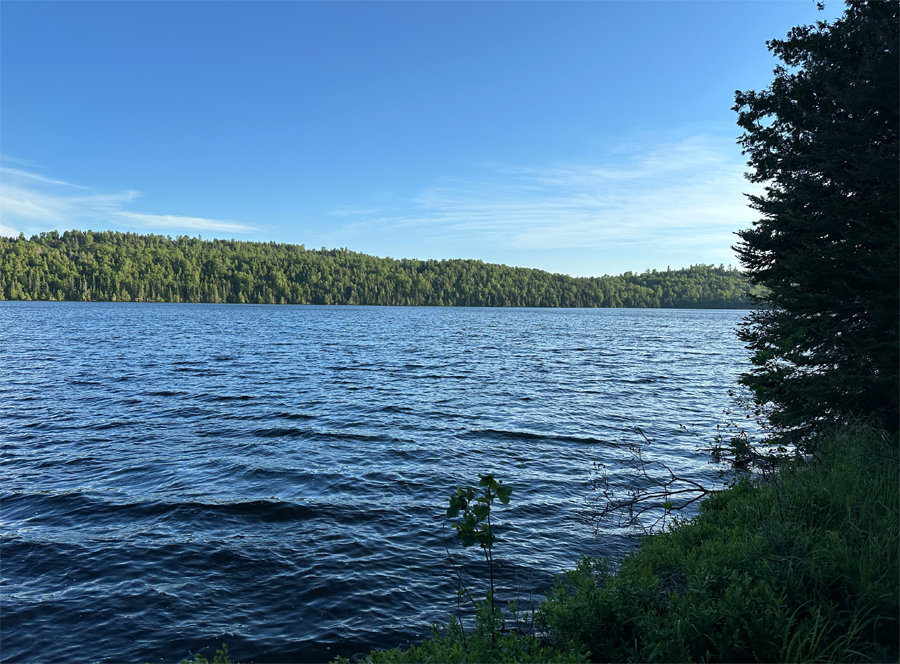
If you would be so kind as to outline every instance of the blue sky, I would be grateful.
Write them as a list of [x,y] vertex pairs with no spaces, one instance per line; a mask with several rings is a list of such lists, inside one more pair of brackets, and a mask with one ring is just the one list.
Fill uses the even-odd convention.
[[361,2],[4,2],[0,8],[0,234],[75,228],[299,243],[311,247],[341,247],[382,256],[423,258],[472,258],[584,276],[709,263],[733,263],[733,233],[755,219],[742,193],[758,190],[742,177],[746,163],[735,141],[734,91],[768,86],[775,63],[764,44],[796,25],[839,16],[842,6],[832,1],[819,13],[811,0],[760,1],[525,3]]

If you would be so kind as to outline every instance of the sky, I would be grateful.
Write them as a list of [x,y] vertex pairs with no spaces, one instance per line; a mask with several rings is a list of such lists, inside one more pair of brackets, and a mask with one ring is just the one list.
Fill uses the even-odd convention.
[[303,244],[309,248],[340,247],[379,256],[426,259],[470,258],[586,277],[700,264],[735,264],[734,233],[756,219],[744,196],[762,190],[745,179],[746,159],[738,147],[734,91],[766,88],[776,62],[764,42],[785,36],[792,26],[839,17],[843,6],[832,1],[820,12],[812,0],[525,2],[27,2],[0,2],[0,234],[13,236],[59,229],[108,230]]

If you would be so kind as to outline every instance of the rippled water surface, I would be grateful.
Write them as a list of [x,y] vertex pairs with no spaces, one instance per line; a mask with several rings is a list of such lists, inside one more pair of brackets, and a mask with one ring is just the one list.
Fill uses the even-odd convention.
[[[640,425],[653,442],[652,453],[694,476],[716,477],[682,423],[706,435],[722,420],[737,373],[745,368],[746,353],[732,333],[743,312],[664,310],[552,310],[81,303],[1,303],[0,308],[0,481],[3,661],[174,662],[198,650],[208,655],[224,640],[242,662],[318,661],[375,647],[390,647],[426,636],[428,624],[455,610],[456,584],[446,560],[441,517],[451,488],[491,471],[515,488],[511,505],[498,510],[496,554],[503,597],[539,592],[583,553],[619,555],[631,542],[614,533],[599,538],[577,518],[590,493],[585,484],[592,462],[609,462],[624,452],[614,445]],[[483,591],[477,559],[472,558],[473,586]]]

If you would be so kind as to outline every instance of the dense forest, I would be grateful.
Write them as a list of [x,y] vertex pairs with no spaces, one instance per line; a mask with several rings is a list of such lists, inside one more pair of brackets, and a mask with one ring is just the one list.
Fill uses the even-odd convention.
[[703,265],[682,269],[580,279],[529,268],[516,268],[474,260],[425,260],[381,258],[343,249],[311,250],[301,245],[192,238],[73,230],[60,234],[55,231],[26,238],[0,238],[0,300],[26,300],[199,302],[220,303],[554,307],[749,308],[748,285],[739,270]]

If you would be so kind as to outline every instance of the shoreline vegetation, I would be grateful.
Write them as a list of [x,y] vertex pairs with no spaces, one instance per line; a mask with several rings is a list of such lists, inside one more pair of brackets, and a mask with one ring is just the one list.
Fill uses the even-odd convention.
[[752,309],[752,295],[761,295],[765,289],[750,284],[739,270],[723,266],[697,265],[682,269],[585,278],[470,260],[426,260],[381,258],[343,249],[308,249],[301,245],[149,235],[71,230],[16,238],[0,237],[0,300],[169,302],[280,304],[605,308],[661,308]]

